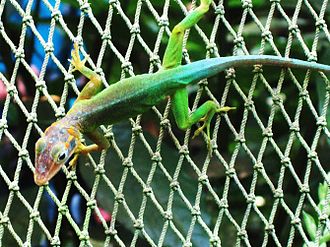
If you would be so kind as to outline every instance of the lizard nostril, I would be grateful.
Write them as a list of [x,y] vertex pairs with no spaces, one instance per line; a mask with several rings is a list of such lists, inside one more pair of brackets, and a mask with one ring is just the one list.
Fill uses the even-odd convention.
[[36,168],[36,170],[37,174],[42,175],[46,173],[47,169],[46,170],[46,165],[42,164],[43,165],[38,165]]

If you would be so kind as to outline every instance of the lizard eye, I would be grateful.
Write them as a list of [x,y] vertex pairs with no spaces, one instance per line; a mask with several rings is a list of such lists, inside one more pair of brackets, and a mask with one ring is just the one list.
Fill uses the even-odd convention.
[[40,153],[43,152],[46,147],[46,141],[42,138],[41,138],[36,142],[35,149],[36,153]]
[[61,143],[56,145],[52,148],[51,153],[52,154],[50,154],[53,161],[58,162],[56,163],[61,163],[65,162],[68,157],[68,151],[66,147]]
[[67,152],[65,151],[63,151],[63,152],[59,154],[57,160],[59,161],[57,162],[61,162],[65,160],[67,156]]

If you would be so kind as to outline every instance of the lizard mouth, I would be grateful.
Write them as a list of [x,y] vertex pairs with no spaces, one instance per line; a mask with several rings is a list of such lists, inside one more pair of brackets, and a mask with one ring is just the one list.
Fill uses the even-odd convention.
[[60,169],[61,166],[56,163],[53,163],[49,165],[48,166],[43,164],[39,164],[36,168],[34,175],[34,179],[35,183],[39,186],[45,185]]
[[39,186],[41,186],[47,183],[49,179],[48,180],[47,176],[35,173],[34,178],[35,183]]

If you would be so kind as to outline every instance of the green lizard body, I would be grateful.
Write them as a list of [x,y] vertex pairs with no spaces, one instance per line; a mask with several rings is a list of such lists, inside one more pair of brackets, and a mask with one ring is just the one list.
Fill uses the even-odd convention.
[[[209,137],[209,125],[214,114],[218,112],[227,112],[231,107],[219,107],[214,101],[207,101],[195,111],[190,114],[188,104],[187,85],[198,82],[202,79],[215,75],[231,67],[253,65],[257,64],[308,69],[330,72],[330,66],[298,60],[265,55],[237,56],[207,59],[180,66],[182,55],[182,42],[184,30],[194,25],[208,9],[211,0],[203,0],[201,4],[173,29],[164,57],[163,64],[164,69],[152,74],[139,75],[122,80],[102,90],[102,82],[98,75],[84,65],[84,61],[80,60],[77,43],[72,54],[72,63],[76,69],[90,79],[89,83],[84,87],[77,100],[65,117],[50,126],[36,144],[36,157],[35,182],[39,185],[43,185],[57,173],[63,164],[74,154],[70,166],[75,163],[79,154],[109,148],[109,143],[97,128],[102,124],[112,124],[128,118],[136,116],[146,111],[163,100],[169,95],[172,99],[172,109],[178,128],[185,129],[200,121],[205,122],[194,134],[198,135],[205,127]],[[81,133],[87,135],[95,144],[88,146],[82,144],[80,138]]]

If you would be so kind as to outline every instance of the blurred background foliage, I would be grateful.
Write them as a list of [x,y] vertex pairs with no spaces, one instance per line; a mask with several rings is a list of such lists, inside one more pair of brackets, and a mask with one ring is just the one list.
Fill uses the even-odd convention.
[[[18,44],[23,20],[8,0],[1,15],[1,20],[7,33],[14,44]],[[25,42],[25,59],[38,73],[46,53],[32,32],[28,30]],[[13,102],[10,106],[7,118],[9,130],[20,145],[26,130],[27,122],[19,107]],[[124,21],[114,13],[111,29],[111,39],[121,54],[125,54],[131,34]],[[53,61],[48,62],[45,79],[48,91],[58,103],[63,92],[64,78]],[[0,164],[11,179],[16,167],[18,153],[10,141],[3,135],[0,144]],[[22,66],[15,81],[21,98],[29,110],[36,90],[35,82]],[[72,42],[58,25],[53,39],[54,53],[63,65],[68,69]],[[153,47],[159,28],[158,24],[147,8],[143,6],[140,21],[141,36],[149,47]],[[102,41],[93,24],[86,18],[83,35],[84,47],[95,63]],[[262,83],[258,83],[254,93],[254,102],[260,118],[265,125],[268,121],[271,105],[271,97]],[[287,44],[288,24],[279,13],[275,13],[271,26],[271,30],[276,46],[283,55]],[[33,4],[32,15],[39,32],[47,39],[51,15],[42,0],[35,0]],[[241,222],[246,208],[246,201],[236,184],[232,183],[229,193],[229,210],[237,222]],[[80,13],[79,4],[73,0],[62,0],[59,8],[68,27],[74,34],[77,29]],[[307,8],[302,7],[298,21],[299,28],[307,46],[311,48],[315,35],[315,21]],[[261,32],[251,18],[247,18],[243,33],[245,44],[251,54],[257,54],[260,48]],[[249,192],[253,170],[253,164],[245,152],[241,151],[235,163],[235,168],[243,186]],[[107,49],[102,64],[102,68],[110,84],[119,80],[122,71],[120,62],[111,50]],[[137,214],[141,203],[143,192],[132,175],[127,181],[125,187],[125,198],[133,213]],[[11,222],[16,232],[24,239],[27,227],[29,214],[18,201],[10,210]],[[278,156],[272,147],[268,144],[263,160],[265,170],[273,184],[277,184],[281,164]],[[141,142],[136,142],[134,154],[134,168],[145,181],[150,170],[151,160]],[[185,164],[179,177],[181,185],[191,203],[193,203],[198,181],[196,174],[190,166]],[[263,137],[259,127],[253,118],[249,117],[245,133],[246,142],[253,154],[257,157]],[[207,173],[212,186],[220,196],[223,192],[223,186],[226,176],[224,166],[216,159],[212,159]],[[274,203],[274,197],[264,178],[259,175],[256,194],[261,198],[260,209],[267,219]],[[237,142],[226,124],[221,124],[218,139],[219,149],[224,158],[229,161],[234,148]],[[319,111],[324,103],[326,87],[317,73],[313,73],[308,91],[314,105]],[[290,128],[280,113],[275,115],[273,126],[273,137],[282,151],[286,148]],[[4,38],[0,35],[0,71],[9,79],[13,70],[15,58]],[[21,192],[32,205],[37,192],[32,172],[24,165],[20,175],[20,184]],[[286,112],[293,118],[295,113],[299,96],[299,92],[288,77],[282,92]],[[147,73],[149,66],[149,57],[141,46],[136,41],[130,58],[135,74]],[[196,31],[192,28],[187,44],[187,50],[192,61],[203,59],[206,53],[206,46]],[[265,226],[257,214],[251,212],[247,227],[250,242],[258,246],[263,240]],[[297,140],[291,150],[290,157],[300,180],[304,177],[307,158],[307,152]],[[39,210],[49,230],[53,233],[58,210],[46,192]],[[153,112],[149,111],[142,116],[143,131],[149,142],[155,146],[160,125]],[[209,225],[214,225],[219,209],[206,189],[203,191],[201,208],[204,221]],[[123,170],[118,156],[110,149],[106,157],[106,171],[113,184],[118,186]],[[220,55],[224,56],[233,55],[233,37],[221,22],[219,27],[216,42]],[[284,199],[291,209],[295,210],[300,194],[299,188],[290,173],[286,173],[284,188]],[[243,10],[241,0],[225,0],[226,19],[237,32]],[[86,204],[78,192],[72,189],[68,205],[71,213],[77,224],[82,225]],[[173,206],[175,224],[185,233],[188,229],[191,217],[190,213],[178,196]],[[277,212],[274,224],[276,232],[282,244],[287,242],[291,220],[281,206]],[[173,174],[179,155],[170,137],[165,137],[161,154],[169,172]],[[308,145],[313,140],[316,128],[315,121],[309,109],[305,107],[300,120],[300,130]],[[114,201],[114,196],[105,184],[101,184],[97,193],[98,204],[103,208],[104,218],[111,222],[111,211]],[[117,142],[123,153],[127,153],[132,136],[130,125],[126,122],[114,125],[114,134]],[[153,189],[164,208],[170,191],[169,182],[158,169],[152,184]],[[116,227],[121,238],[128,246],[133,236],[133,225],[123,209],[117,218]],[[153,239],[158,239],[161,229],[159,213],[151,204],[149,214],[145,216],[144,227]],[[230,112],[230,119],[238,131],[244,108],[244,102],[233,89],[225,105],[237,106],[235,112]],[[43,130],[55,120],[55,114],[45,99],[41,99],[38,109],[38,124]],[[221,223],[220,235],[223,246],[234,246],[236,239],[236,229],[226,216]],[[205,142],[199,137],[190,141],[190,155],[196,164],[203,164],[207,152]],[[89,192],[94,180],[93,170],[85,165],[87,160],[82,158],[77,170],[79,183]],[[97,217],[93,215],[90,227],[90,234],[94,246],[103,246],[104,230]],[[249,91],[253,75],[251,67],[236,69],[236,79],[245,94]],[[107,18],[108,0],[91,1],[93,14],[103,27]],[[62,246],[78,246],[79,240],[69,224],[62,224],[61,239]],[[270,0],[253,0],[253,11],[264,25],[271,5]],[[329,42],[321,31],[318,46],[318,62],[328,64],[330,55]],[[225,73],[210,78],[208,86],[212,93],[220,100],[224,89]],[[329,140],[322,136],[318,148],[318,156],[325,170],[329,170]],[[203,229],[197,223],[193,236],[193,246],[208,246],[209,240]],[[169,11],[170,29],[184,17],[178,4],[172,1]],[[65,174],[61,173],[50,182],[51,189],[60,197],[64,190],[66,182]],[[317,186],[324,181],[318,170],[313,169],[310,180],[310,191],[313,198],[317,198]],[[121,7],[133,23],[137,0],[120,0]],[[263,68],[265,77],[272,86],[276,87],[280,73],[280,68]],[[208,37],[213,27],[215,15],[211,10],[199,24]],[[5,209],[9,189],[0,177],[0,211]],[[35,246],[49,246],[49,242],[37,226],[33,235]],[[299,42],[294,38],[291,51],[293,57],[307,59]],[[287,0],[280,3],[288,16],[292,16],[297,5],[297,0]],[[169,232],[164,245],[169,246],[177,246],[181,243],[174,233]],[[34,157],[34,144],[38,137],[36,130],[29,140],[29,156]],[[2,243],[6,246],[15,246],[16,242],[6,230]],[[1,113],[7,94],[3,84],[0,80],[0,107]],[[152,1],[152,6],[161,14],[164,1]],[[66,109],[67,111],[77,95],[70,89]],[[321,9],[322,0],[309,1],[317,13]],[[181,142],[185,134],[172,124],[172,129]],[[298,79],[302,84],[306,71],[293,70]],[[159,54],[162,58],[167,42],[167,37],[164,37]],[[191,86],[191,107],[198,87]],[[78,86],[81,89],[86,81],[76,75]],[[266,44],[264,54],[274,54],[270,45]],[[326,9],[325,19],[328,24],[330,7]],[[304,209],[308,212],[314,211],[307,202]],[[146,242],[141,238],[137,246],[146,246]],[[22,6],[28,4],[26,0],[16,1]],[[299,235],[295,246],[303,245]],[[207,99],[207,95],[203,94],[202,102]],[[165,102],[158,107],[164,109]],[[189,8],[189,1],[184,2]],[[274,244],[270,238],[270,246]],[[99,157],[99,153],[92,156]]]

